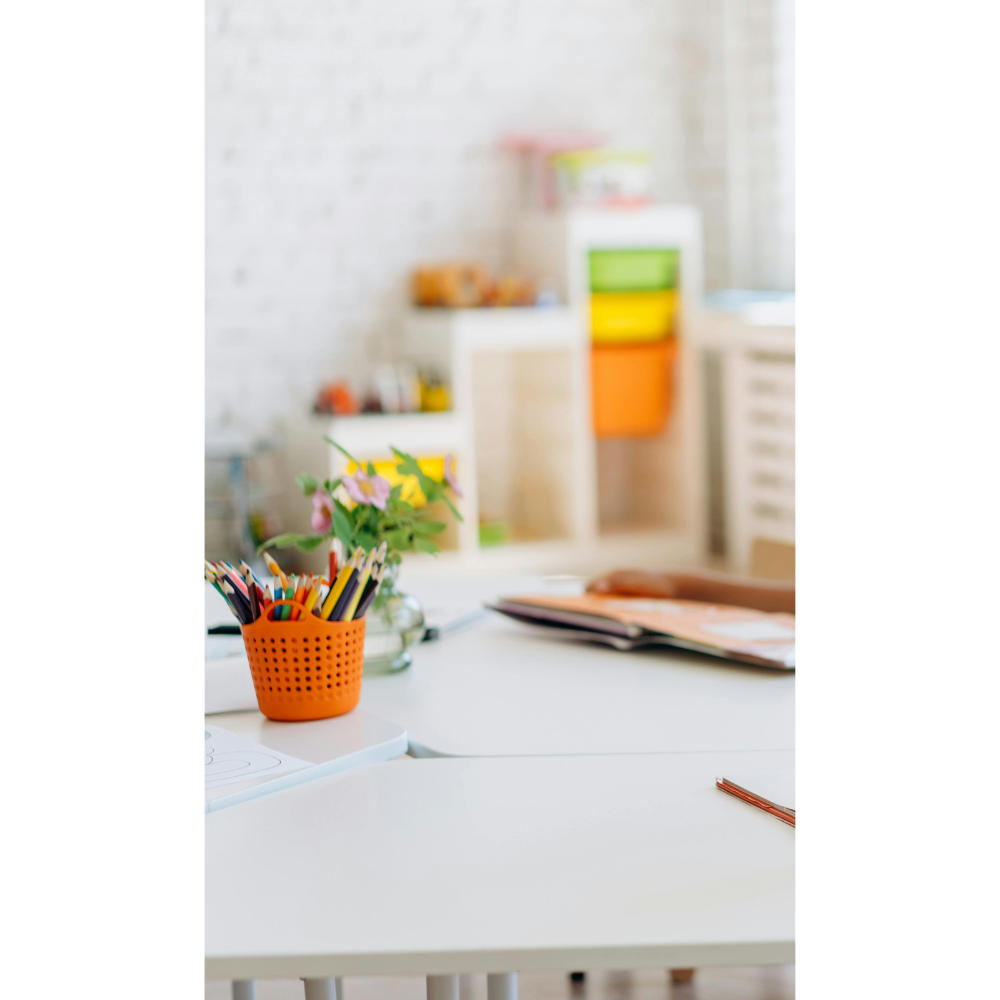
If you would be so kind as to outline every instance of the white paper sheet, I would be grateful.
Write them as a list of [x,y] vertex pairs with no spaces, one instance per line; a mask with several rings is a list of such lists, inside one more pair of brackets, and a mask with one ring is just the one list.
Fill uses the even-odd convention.
[[266,776],[271,777],[288,773],[312,766],[311,762],[299,759],[256,743],[220,727],[205,726],[206,789]]
[[786,643],[766,646],[748,646],[744,648],[747,653],[782,663],[787,667],[796,668],[796,647],[794,643]]
[[702,626],[705,631],[730,638],[748,642],[775,642],[794,639],[795,635],[794,631],[776,622],[761,619],[750,621],[722,623]]

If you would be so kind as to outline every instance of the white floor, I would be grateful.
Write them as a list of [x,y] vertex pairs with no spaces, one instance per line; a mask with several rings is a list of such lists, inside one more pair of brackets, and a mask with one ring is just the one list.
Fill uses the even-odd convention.
[[[794,1000],[794,966],[766,966],[762,967],[724,967],[699,969],[689,984],[671,984],[666,970],[613,971],[589,973],[582,984],[571,983],[566,973],[526,973],[519,976],[519,1000]],[[338,1000],[426,1000],[425,980],[417,978],[348,978],[344,984],[344,997]],[[257,1000],[303,1000],[303,986],[299,981],[277,980],[257,982]],[[486,1000],[486,978],[478,976],[461,976],[461,1000]],[[231,995],[229,983],[206,983],[206,1000],[229,1000]]]

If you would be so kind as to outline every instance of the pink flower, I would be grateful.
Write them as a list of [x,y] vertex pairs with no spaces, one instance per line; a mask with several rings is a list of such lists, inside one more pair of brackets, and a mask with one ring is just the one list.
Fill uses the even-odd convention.
[[314,531],[321,534],[328,532],[332,524],[333,502],[329,495],[324,490],[318,489],[313,494],[313,510],[311,518],[311,524]]
[[379,475],[369,476],[362,470],[358,469],[354,476],[345,476],[342,480],[342,484],[353,501],[358,504],[374,506],[380,510],[384,510],[391,491],[391,487],[388,481]]
[[444,474],[445,480],[458,498],[464,498],[464,495],[458,483],[455,473],[455,460],[453,456],[449,454],[445,456],[445,463]]

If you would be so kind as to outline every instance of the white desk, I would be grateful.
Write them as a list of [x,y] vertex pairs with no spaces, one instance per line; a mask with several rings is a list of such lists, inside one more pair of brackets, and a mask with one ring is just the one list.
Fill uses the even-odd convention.
[[714,778],[747,767],[788,771],[792,753],[701,754],[394,761],[326,778],[206,817],[207,978],[232,979],[420,974],[435,977],[457,973],[582,968],[688,967],[717,964],[768,964],[794,961],[794,830],[715,788]]
[[312,762],[316,767],[270,779],[265,776],[210,789],[206,796],[206,810],[213,810],[234,804],[244,805],[247,800],[304,781],[316,780],[318,774],[330,774],[372,763],[390,760],[407,752],[407,734],[403,728],[358,708],[347,714],[328,719],[302,722],[277,722],[268,719],[258,711],[205,715],[206,724],[220,727],[293,757]]
[[[689,751],[786,750],[794,748],[794,675],[729,663],[688,652],[653,650],[623,653],[602,646],[538,637],[530,628],[493,614],[483,622],[413,648],[414,665],[398,674],[364,678],[360,705],[408,730],[411,753],[420,756],[477,756],[644,753]],[[542,590],[540,579],[468,578],[412,578],[401,584],[427,604],[442,600],[478,602],[505,594]]]

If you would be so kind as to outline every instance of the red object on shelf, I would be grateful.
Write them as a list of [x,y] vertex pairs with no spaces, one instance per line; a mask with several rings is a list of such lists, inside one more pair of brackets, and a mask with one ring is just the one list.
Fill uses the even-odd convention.
[[339,415],[353,415],[358,413],[360,408],[357,400],[346,382],[338,381],[323,386],[318,393],[314,409],[318,412]]

